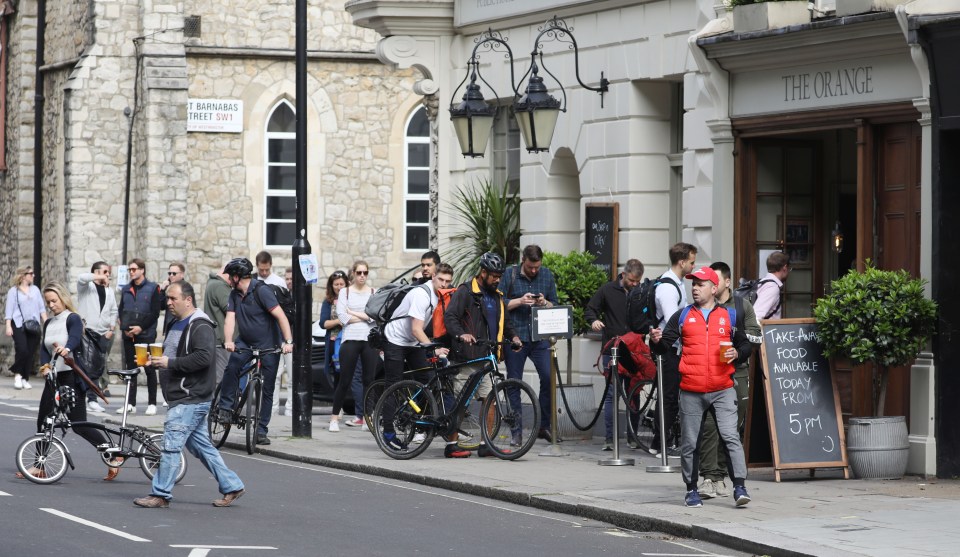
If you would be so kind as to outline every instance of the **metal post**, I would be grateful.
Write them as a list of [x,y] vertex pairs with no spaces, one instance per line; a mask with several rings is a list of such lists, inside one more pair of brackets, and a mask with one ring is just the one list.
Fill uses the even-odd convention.
[[646,467],[646,472],[680,472],[680,466],[674,465],[668,465],[666,429],[663,400],[662,355],[657,355],[657,391],[658,395],[657,406],[659,421],[659,429],[661,444],[661,465],[651,465]]
[[598,464],[602,466],[622,466],[627,465],[631,466],[635,465],[635,459],[631,458],[620,459],[619,450],[619,375],[617,366],[618,364],[618,349],[616,341],[611,348],[610,370],[611,382],[610,388],[613,388],[613,406],[612,410],[613,414],[613,453],[612,458],[599,460]]
[[295,322],[291,324],[294,336],[293,371],[294,391],[292,433],[293,437],[312,437],[312,380],[310,370],[312,295],[312,288],[304,279],[299,263],[299,256],[311,253],[311,247],[306,237],[308,192],[307,187],[307,126],[308,110],[307,87],[307,0],[296,0],[295,7],[296,33],[295,39],[296,107],[296,237],[292,246],[293,292],[296,313]]
[[[549,449],[538,456],[565,456],[569,454],[562,451],[559,445],[559,434],[557,420],[557,396],[556,398],[558,368],[556,356],[556,343],[557,339],[554,335],[549,337],[551,356],[551,369],[550,382],[551,404],[551,432],[552,442]],[[540,424],[535,424],[538,428]],[[536,400],[533,403],[538,404]]]

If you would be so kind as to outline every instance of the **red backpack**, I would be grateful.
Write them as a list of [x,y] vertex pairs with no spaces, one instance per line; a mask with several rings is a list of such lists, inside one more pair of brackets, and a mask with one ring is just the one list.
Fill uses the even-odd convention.
[[653,360],[650,349],[645,340],[645,336],[637,333],[629,332],[623,335],[612,338],[605,344],[594,366],[600,368],[605,377],[609,374],[609,370],[600,364],[602,357],[610,355],[610,348],[617,344],[618,349],[617,360],[619,375],[630,382],[628,388],[632,388],[638,381],[646,381],[655,379],[656,373],[656,365]]
[[432,332],[430,336],[435,339],[441,339],[447,335],[447,329],[444,320],[444,313],[452,294],[457,288],[448,288],[446,289],[438,289],[437,292],[438,301],[437,305],[434,309],[431,320]]

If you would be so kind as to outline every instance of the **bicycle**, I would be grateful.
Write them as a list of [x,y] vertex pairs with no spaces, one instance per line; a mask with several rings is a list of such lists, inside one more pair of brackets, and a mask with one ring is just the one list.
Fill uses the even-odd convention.
[[[71,422],[68,413],[74,404],[84,404],[82,396],[78,398],[76,390],[69,385],[57,385],[57,372],[51,372],[46,374],[46,380],[52,383],[54,394],[54,408],[44,421],[42,431],[23,441],[16,450],[16,464],[20,473],[32,482],[40,484],[51,484],[58,481],[71,469],[75,468],[70,452],[63,440],[69,430],[79,426],[103,431],[111,442],[95,447],[104,463],[111,468],[117,468],[132,459],[137,459],[141,469],[151,481],[160,465],[161,455],[162,434],[151,434],[145,428],[135,425],[127,425],[127,405],[124,404],[120,427],[115,428],[96,422],[83,421]],[[131,383],[144,368],[139,367],[129,370],[109,370],[107,374],[119,377],[127,384],[123,401],[127,401]],[[186,474],[187,462],[181,450],[180,457],[180,467],[175,482],[180,482]],[[134,443],[138,444],[137,449],[133,448]],[[58,438],[57,429],[61,431]]]
[[260,412],[263,378],[261,369],[263,356],[282,352],[282,348],[276,347],[268,349],[246,348],[236,348],[237,352],[253,354],[251,360],[244,365],[239,376],[238,389],[234,397],[234,407],[231,411],[231,421],[222,423],[219,418],[222,383],[216,388],[208,417],[208,431],[212,442],[217,449],[223,446],[233,425],[245,431],[245,447],[248,454],[253,454],[255,450],[257,433],[260,421]]
[[[449,400],[455,400],[459,393],[453,375],[438,375],[437,372],[445,368],[444,359],[433,353],[428,355],[427,360],[430,365],[426,367],[403,371],[403,377],[412,377],[429,371],[432,379],[426,383],[432,388],[435,399],[439,400],[446,395]],[[457,446],[467,450],[475,450],[480,444],[481,437],[479,415],[468,406],[464,410],[458,429]],[[376,435],[377,428],[374,426],[373,413],[387,386],[387,381],[384,377],[373,382],[364,392],[363,419],[369,430]],[[421,344],[420,347],[428,351],[432,351],[441,346],[440,344]],[[466,363],[471,364],[486,361],[486,357]]]
[[[378,445],[385,454],[399,460],[411,459],[423,453],[437,434],[448,438],[461,433],[462,420],[475,398],[481,382],[489,377],[492,387],[489,395],[484,399],[479,416],[481,438],[493,455],[506,460],[514,460],[526,454],[536,442],[539,427],[540,413],[538,398],[531,387],[520,379],[505,379],[497,368],[498,362],[492,351],[488,356],[438,369],[429,383],[443,384],[444,378],[451,378],[467,365],[483,363],[483,368],[471,374],[450,408],[445,396],[441,396],[439,405],[434,393],[437,388],[412,380],[402,380],[386,388],[376,406],[373,417],[373,432]],[[396,435],[397,446],[389,445],[384,438],[382,426],[388,406],[393,408],[393,428]],[[499,346],[497,342],[477,341],[491,349]],[[419,433],[424,435],[422,442],[414,443],[414,437]]]

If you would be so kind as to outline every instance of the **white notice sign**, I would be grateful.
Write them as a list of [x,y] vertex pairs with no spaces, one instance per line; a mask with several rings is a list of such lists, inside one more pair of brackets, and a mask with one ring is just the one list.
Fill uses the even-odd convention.
[[188,99],[187,132],[239,133],[243,132],[243,101],[231,99]]
[[551,308],[542,308],[536,307],[532,308],[533,329],[532,334],[532,339],[537,340],[544,339],[551,336],[567,338],[572,337],[572,308],[569,306],[558,306]]

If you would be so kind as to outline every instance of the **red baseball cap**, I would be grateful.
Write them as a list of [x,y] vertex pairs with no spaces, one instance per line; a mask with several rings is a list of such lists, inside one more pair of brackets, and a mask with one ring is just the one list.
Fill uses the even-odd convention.
[[685,278],[690,279],[695,279],[711,281],[718,286],[719,284],[719,279],[716,272],[708,266],[704,266],[693,273],[685,275]]

